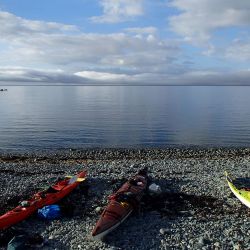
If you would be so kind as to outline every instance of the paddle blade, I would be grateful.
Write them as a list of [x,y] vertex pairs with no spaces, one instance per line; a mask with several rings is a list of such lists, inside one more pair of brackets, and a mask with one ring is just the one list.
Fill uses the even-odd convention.
[[77,182],[82,182],[87,179],[85,178],[77,178]]
[[85,180],[86,178],[86,173],[87,173],[85,170],[84,175],[82,174],[80,175],[84,177],[78,177],[79,175],[72,176],[68,175],[64,177],[69,179],[68,184],[71,184],[75,182],[81,182]]

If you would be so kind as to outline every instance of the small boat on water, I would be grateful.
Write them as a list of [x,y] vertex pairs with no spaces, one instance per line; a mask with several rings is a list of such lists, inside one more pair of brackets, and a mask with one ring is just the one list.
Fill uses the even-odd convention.
[[53,204],[57,202],[67,195],[77,187],[79,183],[85,180],[87,172],[83,171],[77,175],[73,177],[67,177],[64,179],[59,181],[55,184],[49,187],[47,190],[39,192],[35,194],[28,200],[22,201],[19,206],[9,211],[0,217],[0,230],[5,229],[17,223],[22,221],[27,218],[40,208],[49,205]]
[[97,240],[103,239],[106,235],[112,231],[117,227],[131,214],[134,209],[138,208],[141,200],[147,188],[148,180],[147,170],[143,169],[138,172],[134,177],[129,180],[124,184],[122,186],[117,192],[109,197],[109,205],[105,208],[92,233],[93,238]]
[[231,190],[238,199],[245,205],[250,208],[250,186],[242,187],[238,188],[234,185],[232,180],[229,176],[227,172],[225,172],[226,178],[226,179]]

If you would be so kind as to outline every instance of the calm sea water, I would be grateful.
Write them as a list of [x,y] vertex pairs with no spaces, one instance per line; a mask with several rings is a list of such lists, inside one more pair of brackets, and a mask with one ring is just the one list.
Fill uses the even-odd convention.
[[28,150],[74,148],[105,147],[156,147],[179,146],[250,146],[250,87],[192,87],[156,86],[19,86],[10,86],[7,92],[0,92],[0,150]]

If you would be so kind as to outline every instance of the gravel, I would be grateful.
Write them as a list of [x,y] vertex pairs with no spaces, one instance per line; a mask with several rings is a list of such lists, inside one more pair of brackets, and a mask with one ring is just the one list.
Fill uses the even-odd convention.
[[[19,201],[26,199],[39,190],[55,182],[58,177],[76,173],[83,169],[88,170],[88,180],[61,202],[61,207],[71,208],[69,213],[58,220],[44,221],[35,215],[11,228],[0,233],[0,249],[5,249],[9,239],[18,234],[32,235],[36,233],[44,237],[44,245],[41,249],[168,249],[249,249],[250,243],[250,230],[249,209],[240,203],[232,194],[225,180],[224,169],[236,177],[249,177],[250,149],[218,149],[172,148],[170,149],[107,149],[67,150],[55,152],[15,153],[0,153],[0,210],[1,214],[18,205]],[[135,211],[126,221],[113,232],[108,235],[104,242],[94,241],[91,236],[91,232],[103,209],[107,204],[107,197],[119,188],[124,181],[146,165],[149,169],[151,177],[156,184],[160,185],[163,193],[157,197],[146,196],[139,211]]]

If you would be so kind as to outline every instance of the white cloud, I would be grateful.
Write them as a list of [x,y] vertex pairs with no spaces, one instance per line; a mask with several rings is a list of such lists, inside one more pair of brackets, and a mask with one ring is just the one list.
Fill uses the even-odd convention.
[[[11,14],[4,13],[0,23],[12,23],[11,29],[3,28],[0,24],[0,51],[1,55],[0,60],[0,66],[20,66],[30,68],[34,67],[38,68],[42,67],[59,68],[72,72],[76,72],[88,70],[105,70],[110,69],[112,73],[126,73],[128,72],[136,74],[145,71],[150,72],[171,71],[174,63],[178,58],[180,54],[180,49],[175,41],[165,41],[155,37],[152,33],[139,36],[130,33],[97,34],[93,33],[83,33],[79,31],[74,33],[68,32],[68,25],[56,24],[57,28],[51,28],[50,23],[43,22],[39,22],[39,27],[33,30],[34,25],[32,20],[20,19],[21,23],[25,23],[23,32],[15,32],[19,26],[19,18]],[[144,32],[155,31],[152,27],[144,29]]]
[[250,62],[250,40],[245,40],[235,39],[232,44],[227,48],[225,54],[226,58],[231,59],[238,61],[243,61],[248,62],[246,61]]
[[29,20],[19,17],[7,12],[0,11],[0,39],[3,40],[7,40],[12,38],[16,38],[21,36],[28,40],[29,39],[31,34],[33,35],[37,33],[48,34],[55,33],[59,33],[71,31],[76,31],[78,27],[71,25],[66,25],[54,22],[50,22],[38,21]]
[[150,27],[136,27],[128,28],[124,29],[124,31],[137,34],[153,34],[157,32],[157,28],[152,26],[148,26]]
[[[56,72],[55,76],[51,72],[47,72],[50,77],[45,77],[46,71],[44,70],[49,68],[53,71],[54,69],[61,68],[70,80],[72,75],[76,78],[72,80],[79,80],[83,73],[73,74],[77,72],[87,72],[101,72],[101,75],[96,73],[89,78],[96,79],[128,79],[132,75],[154,72],[183,72],[182,66],[174,62],[178,60],[181,52],[179,46],[175,42],[163,40],[154,36],[151,32],[155,32],[154,27],[147,27],[142,30],[138,28],[134,31],[142,33],[139,35],[129,32],[125,33],[104,34],[76,32],[68,32],[69,26],[62,24],[50,25],[50,23],[39,21],[39,25],[34,28],[34,21],[27,20],[5,12],[1,13],[1,18],[0,24],[8,23],[11,28],[4,28],[0,25],[0,67],[8,66],[14,72],[13,68],[20,66],[26,69],[21,72],[17,72],[16,77],[21,80],[32,77],[36,80],[46,81],[50,79],[56,81],[62,78],[63,74]],[[1,71],[1,79],[6,79],[4,75],[9,79],[14,75],[6,71]],[[74,26],[70,28],[72,30],[76,30]],[[32,71],[34,68],[39,70]]]
[[180,10],[180,14],[170,17],[169,21],[171,27],[173,31],[184,37],[185,40],[194,43],[199,44],[206,43],[211,37],[211,33],[215,30],[220,28],[224,28],[238,26],[250,26],[250,1],[248,0],[234,1],[236,0],[190,0],[173,0],[170,5]]
[[[70,26],[58,23],[52,23],[48,22],[27,20],[6,12],[0,12],[0,81],[39,82],[62,83],[77,83],[81,84],[99,82],[140,83],[155,84],[196,84],[200,85],[207,84],[249,84],[249,71],[243,71],[230,74],[226,74],[210,71],[206,71],[202,72],[194,69],[192,62],[187,64],[184,62],[192,60],[184,56],[177,40],[168,40],[160,38],[157,34],[157,30],[153,27],[136,27],[127,29],[122,33],[103,34],[91,33],[83,33],[74,26]],[[235,41],[227,52],[228,57],[232,58],[236,57],[236,48],[240,49],[240,54],[245,59],[249,58],[249,46],[241,41]],[[211,46],[209,53],[213,54],[214,47]]]
[[17,65],[21,65],[29,67],[33,64],[48,64],[63,67],[74,67],[78,68],[85,67],[119,67],[126,64],[127,69],[143,69],[144,66],[152,66],[166,67],[167,64],[173,63],[180,53],[178,46],[169,42],[158,40],[151,36],[144,37],[140,38],[121,33],[107,35],[93,34],[81,34],[75,35],[53,34],[49,35],[45,34],[33,35],[28,39],[17,36],[15,40],[9,42],[10,48],[1,52],[0,65],[10,64]]
[[79,72],[76,72],[75,75],[78,76],[93,80],[110,81],[114,81],[118,82],[123,81],[127,81],[129,80],[129,76],[124,74],[117,74],[104,72],[88,71],[83,71]]
[[100,4],[103,8],[103,15],[101,16],[95,16],[90,19],[94,22],[101,23],[115,23],[119,22],[128,21],[138,16],[143,15],[143,0],[100,0]]

